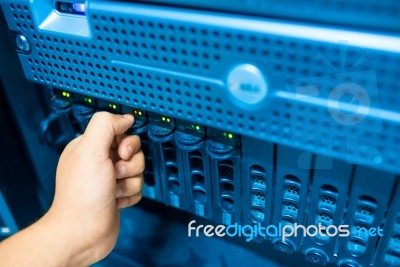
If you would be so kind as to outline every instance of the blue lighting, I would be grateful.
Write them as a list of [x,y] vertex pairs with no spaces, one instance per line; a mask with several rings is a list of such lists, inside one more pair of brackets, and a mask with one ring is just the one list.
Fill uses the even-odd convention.
[[73,3],[73,7],[76,12],[81,13],[85,13],[86,9],[86,7],[85,3]]

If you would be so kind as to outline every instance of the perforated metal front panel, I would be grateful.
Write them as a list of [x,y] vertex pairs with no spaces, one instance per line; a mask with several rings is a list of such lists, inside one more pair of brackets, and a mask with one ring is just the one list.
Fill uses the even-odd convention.
[[364,1],[356,0],[336,0],[332,1],[320,0],[284,0],[280,1],[266,0],[221,0],[217,1],[211,0],[139,0],[143,2],[153,2],[186,6],[191,7],[235,12],[239,13],[260,15],[272,17],[281,17],[291,19],[296,19],[326,23],[331,23],[345,25],[350,25],[363,27],[394,30],[400,31],[400,2],[395,0],[388,0],[380,1],[368,0]]
[[[100,1],[89,1],[86,17],[82,18],[82,25],[89,24],[90,35],[70,33],[67,29],[56,29],[51,24],[50,16],[56,20],[62,18],[49,7],[48,16],[42,15],[48,11],[23,0],[2,2],[10,29],[24,34],[33,48],[29,54],[19,54],[27,78],[32,81],[89,95],[222,129],[236,133],[329,155],[355,162],[370,164],[387,170],[400,171],[400,136],[399,113],[400,39],[394,36],[353,32],[349,30],[315,27],[271,20],[218,14],[209,12],[183,10],[172,8]],[[269,90],[267,97],[256,105],[248,105],[235,98],[228,89],[227,77],[232,69],[239,64],[250,64],[255,66],[264,74]]]

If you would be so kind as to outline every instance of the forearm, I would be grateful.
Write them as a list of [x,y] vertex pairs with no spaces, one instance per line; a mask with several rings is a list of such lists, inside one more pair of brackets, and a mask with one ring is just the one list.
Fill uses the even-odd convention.
[[13,266],[20,267],[44,267],[84,266],[86,261],[87,255],[83,252],[74,247],[74,240],[70,240],[72,235],[68,233],[69,230],[59,224],[50,215],[46,215],[34,224],[0,243],[0,266],[9,267]]
[[61,155],[57,169],[56,193],[52,206],[47,214],[36,223],[10,238],[0,243],[0,267],[84,267],[99,261],[107,256],[115,245],[118,236],[120,219],[119,209],[131,206],[137,203],[141,197],[141,189],[143,184],[144,156],[140,148],[140,137],[123,134],[133,125],[134,119],[131,115],[117,115],[101,112],[94,114],[84,134],[76,138],[68,144]]

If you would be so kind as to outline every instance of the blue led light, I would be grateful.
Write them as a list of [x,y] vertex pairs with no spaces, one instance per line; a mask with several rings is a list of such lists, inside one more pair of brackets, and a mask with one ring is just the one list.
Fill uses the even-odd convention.
[[85,3],[73,3],[73,7],[76,12],[81,13],[85,13],[86,9],[86,7]]

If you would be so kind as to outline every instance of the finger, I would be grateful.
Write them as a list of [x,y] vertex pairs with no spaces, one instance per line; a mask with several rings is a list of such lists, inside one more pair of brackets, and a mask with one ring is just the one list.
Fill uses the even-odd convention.
[[140,137],[136,135],[131,135],[129,136],[125,136],[120,140],[118,148],[118,154],[120,158],[124,160],[128,160],[135,154],[140,150],[141,144]]
[[134,120],[132,115],[117,115],[106,112],[98,112],[93,115],[90,121],[82,138],[88,152],[99,154],[100,158],[101,156],[108,157],[110,147],[116,135],[122,134],[133,125]]
[[145,166],[145,160],[143,152],[140,149],[140,151],[133,155],[133,157],[126,161],[122,160],[120,160],[114,164],[117,179],[136,176],[144,172]]
[[136,204],[141,200],[143,194],[139,193],[133,196],[121,198],[116,199],[116,201],[117,207],[121,209],[124,208],[132,206]]
[[141,192],[143,184],[143,174],[140,175],[135,177],[133,177],[121,179],[117,181],[116,192],[116,198],[120,198],[132,196],[137,194]]
[[122,142],[120,141],[129,135],[126,134],[120,134],[122,135],[117,135],[114,139],[111,145],[111,149],[116,150],[117,150],[119,145]]

